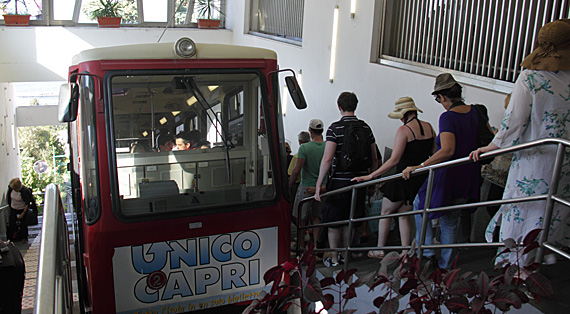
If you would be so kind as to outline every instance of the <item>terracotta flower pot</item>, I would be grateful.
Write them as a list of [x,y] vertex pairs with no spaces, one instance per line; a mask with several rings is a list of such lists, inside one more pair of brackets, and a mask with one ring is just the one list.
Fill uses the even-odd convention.
[[99,17],[98,20],[98,24],[100,28],[119,28],[121,23],[122,18],[120,17]]
[[30,15],[19,15],[5,14],[7,15],[3,15],[6,27],[7,26],[27,26],[29,25]]
[[221,24],[221,20],[202,19],[198,19],[198,28],[203,29],[215,29],[219,28],[220,22]]

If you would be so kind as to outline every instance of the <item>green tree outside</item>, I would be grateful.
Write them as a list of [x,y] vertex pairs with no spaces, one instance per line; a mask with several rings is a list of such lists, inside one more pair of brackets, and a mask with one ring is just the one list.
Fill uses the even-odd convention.
[[[69,159],[65,152],[65,142],[59,135],[66,130],[66,126],[38,126],[36,127],[22,127],[18,128],[21,163],[22,183],[26,186],[30,187],[34,193],[38,205],[43,204],[45,188],[48,184],[53,183],[58,184],[62,197],[64,199],[66,191],[64,183],[69,181],[69,174],[67,170],[67,166]],[[46,161],[49,167],[45,173],[41,174],[36,173],[33,169],[34,163],[40,160]],[[39,212],[43,211],[43,207],[39,206]]]

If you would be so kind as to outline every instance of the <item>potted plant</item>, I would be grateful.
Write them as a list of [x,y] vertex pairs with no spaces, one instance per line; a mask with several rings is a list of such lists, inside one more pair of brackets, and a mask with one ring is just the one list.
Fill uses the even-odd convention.
[[118,28],[120,25],[122,19],[123,9],[119,1],[117,0],[97,0],[92,2],[91,2],[85,11],[91,20],[95,20],[96,19],[100,28]]
[[[30,14],[27,14],[27,6],[24,0],[5,0],[0,1],[0,7],[3,9],[1,10],[7,13],[3,15],[6,26],[29,26]],[[8,5],[13,1],[14,1],[14,8],[13,12],[6,12]],[[18,3],[24,6],[24,10],[18,10]]]
[[220,19],[213,18],[213,16],[216,12],[220,15],[224,15],[219,6],[220,2],[219,0],[197,0],[195,7],[196,12],[198,15],[198,27],[204,29],[218,29],[221,21]]

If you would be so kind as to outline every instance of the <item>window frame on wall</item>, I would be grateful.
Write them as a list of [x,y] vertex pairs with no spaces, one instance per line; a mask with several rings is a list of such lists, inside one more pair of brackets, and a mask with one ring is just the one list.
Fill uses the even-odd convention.
[[519,63],[532,51],[538,32],[542,25],[557,19],[570,17],[570,0],[479,0],[475,1],[465,0],[398,0],[376,0],[375,28],[376,32],[372,58],[373,62],[430,75],[436,75],[444,71],[458,76],[463,82],[502,92],[510,92],[522,68]]
[[[173,17],[180,1],[185,0],[168,0],[164,2],[167,7],[166,12],[167,20],[163,22],[144,22],[144,6],[145,0],[134,0],[136,4],[137,19],[137,23],[122,23],[120,27],[153,27],[162,28],[166,27],[171,28],[197,28],[197,23],[192,21],[192,16],[194,12],[195,6],[198,0],[187,0],[188,6],[182,6],[182,9],[186,8],[186,15],[183,24],[173,24]],[[31,26],[97,26],[97,21],[87,22],[79,22],[81,14],[82,3],[87,3],[94,0],[69,0],[74,3],[73,12],[69,19],[56,19],[54,14],[55,6],[54,2],[59,0],[41,0],[42,9],[40,14],[42,19],[36,20],[32,18],[29,24]],[[225,28],[225,16],[220,13],[221,28]],[[222,13],[225,10],[226,0],[219,0]],[[4,25],[3,19],[0,19],[0,25]]]
[[[305,0],[289,0],[285,1],[277,0],[249,0],[249,10],[245,10],[249,13],[248,34],[258,36],[297,45],[301,45],[304,19],[304,4]],[[261,10],[267,9],[265,19],[263,19]]]

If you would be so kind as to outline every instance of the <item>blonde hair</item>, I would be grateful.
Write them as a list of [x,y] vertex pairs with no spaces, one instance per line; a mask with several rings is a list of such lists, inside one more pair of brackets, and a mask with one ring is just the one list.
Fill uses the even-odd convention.
[[9,187],[18,192],[21,190],[22,186],[22,184],[19,178],[12,178],[9,183]]

